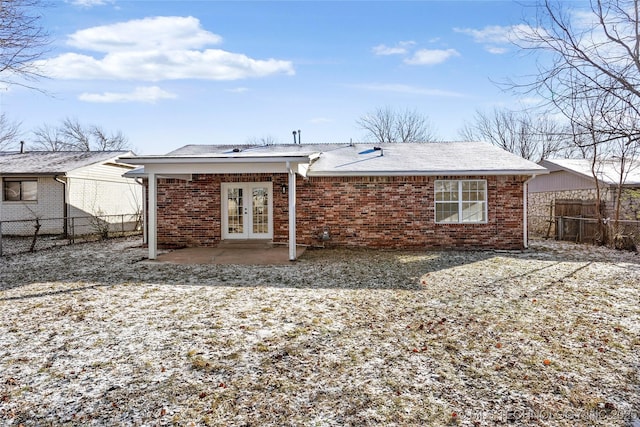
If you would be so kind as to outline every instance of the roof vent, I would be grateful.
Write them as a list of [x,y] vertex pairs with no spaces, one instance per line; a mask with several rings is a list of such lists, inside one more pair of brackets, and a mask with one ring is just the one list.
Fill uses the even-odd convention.
[[239,148],[234,148],[232,151],[235,153],[236,153],[243,151]]
[[380,151],[380,156],[383,156],[384,155],[382,147],[378,146],[374,146],[373,149],[375,151]]

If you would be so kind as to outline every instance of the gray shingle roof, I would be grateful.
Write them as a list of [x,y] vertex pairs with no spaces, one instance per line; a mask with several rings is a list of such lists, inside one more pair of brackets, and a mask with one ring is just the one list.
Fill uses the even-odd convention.
[[79,168],[110,160],[122,155],[131,153],[127,151],[102,151],[98,152],[76,151],[57,152],[33,151],[22,153],[17,152],[9,153],[5,152],[0,155],[0,175],[15,175],[19,174],[30,175],[47,175],[64,174]]
[[438,142],[440,143],[338,144],[293,144],[257,146],[245,145],[234,146],[228,145],[188,145],[171,152],[166,155],[133,157],[131,162],[139,164],[152,163],[162,160],[170,160],[174,163],[195,161],[204,162],[209,158],[218,160],[226,158],[233,159],[256,159],[274,157],[310,157],[309,176],[364,175],[500,175],[514,174],[531,175],[548,173],[545,168],[490,144],[482,142]]
[[349,145],[323,152],[315,163],[310,166],[309,175],[365,175],[369,174],[384,175],[403,175],[416,174],[445,175],[500,174],[523,174],[546,173],[546,169],[534,163],[487,143],[479,142],[444,142],[440,143],[397,144],[374,144],[359,144]]

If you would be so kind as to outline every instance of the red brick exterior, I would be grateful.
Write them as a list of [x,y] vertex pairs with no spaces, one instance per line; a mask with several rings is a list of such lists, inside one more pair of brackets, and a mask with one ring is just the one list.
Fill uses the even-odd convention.
[[[309,245],[342,246],[385,248],[427,248],[440,249],[465,248],[521,249],[523,245],[523,183],[529,177],[521,176],[431,177],[416,176],[412,177],[313,177],[306,179],[297,176],[297,242]],[[160,245],[185,246],[215,246],[221,240],[221,182],[273,182],[273,242],[288,242],[288,195],[279,190],[289,182],[286,174],[238,174],[210,175],[193,175],[192,181],[158,179],[158,241]],[[488,194],[488,222],[484,224],[436,224],[434,218],[434,183],[435,179],[486,179]],[[323,241],[319,238],[326,228],[331,240]]]

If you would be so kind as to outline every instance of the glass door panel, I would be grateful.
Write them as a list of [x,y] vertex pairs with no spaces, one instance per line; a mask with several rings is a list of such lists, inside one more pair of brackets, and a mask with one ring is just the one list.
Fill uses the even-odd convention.
[[265,234],[269,232],[269,211],[268,188],[262,187],[252,187],[252,234]]
[[227,189],[227,233],[234,235],[241,235],[245,234],[244,223],[244,211],[243,188],[232,187]]

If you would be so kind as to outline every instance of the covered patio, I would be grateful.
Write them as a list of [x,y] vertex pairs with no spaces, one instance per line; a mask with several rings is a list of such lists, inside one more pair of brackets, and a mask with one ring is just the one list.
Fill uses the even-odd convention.
[[[296,146],[284,151],[276,147],[261,147],[261,151],[249,148],[226,149],[218,153],[202,155],[196,147],[188,146],[167,155],[161,156],[139,156],[123,157],[118,161],[133,161],[143,167],[126,175],[131,177],[146,179],[146,184],[145,240],[148,245],[150,260],[185,263],[256,264],[274,264],[295,261],[303,249],[299,248],[296,241],[296,175],[304,176],[314,150],[307,147]],[[158,183],[160,179],[191,182],[197,175],[213,175],[221,176],[250,176],[258,174],[287,174],[284,183],[275,187],[270,179],[266,182],[224,182],[220,184],[223,194],[219,205],[214,209],[222,212],[221,230],[217,231],[220,244],[215,247],[197,247],[159,254],[158,223]],[[285,206],[277,207],[286,213],[287,243],[273,243],[273,198],[276,191],[281,192]],[[255,224],[254,233],[246,233],[249,223],[259,217],[248,201],[253,190],[264,196],[264,207],[263,224]],[[266,238],[270,247],[257,247]],[[248,237],[249,247],[242,247]],[[233,218],[229,212],[234,212]]]

